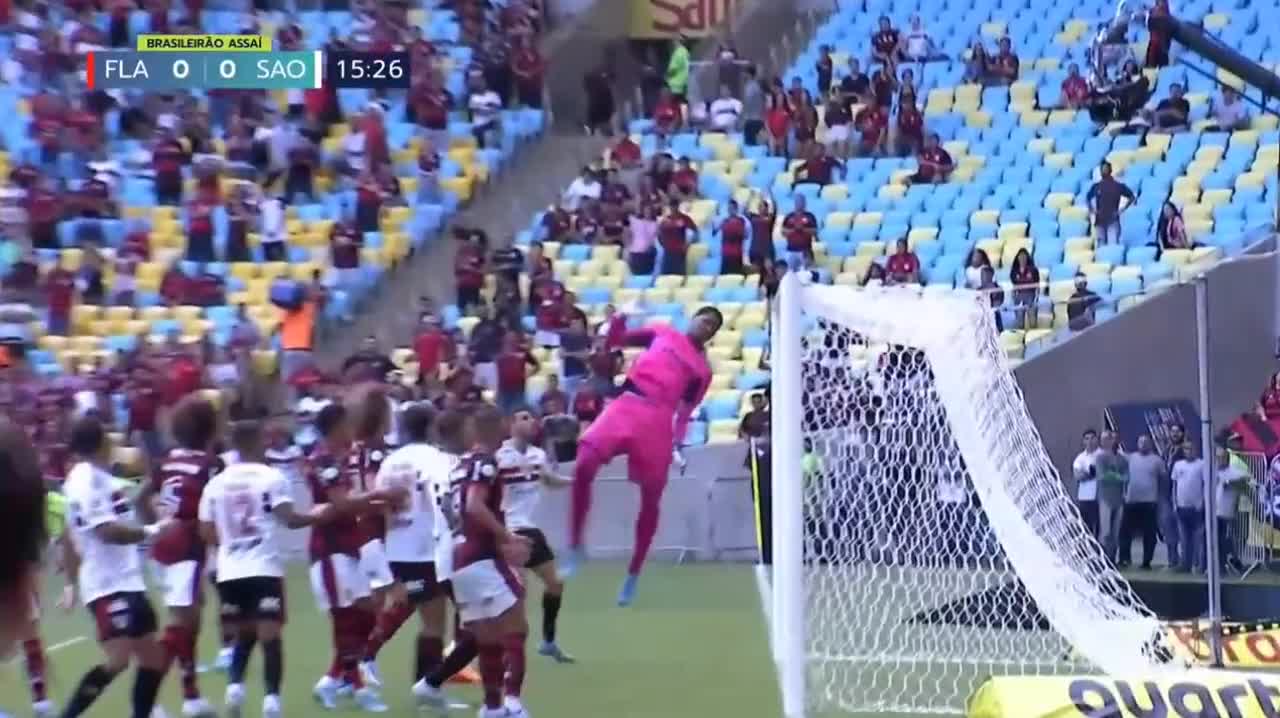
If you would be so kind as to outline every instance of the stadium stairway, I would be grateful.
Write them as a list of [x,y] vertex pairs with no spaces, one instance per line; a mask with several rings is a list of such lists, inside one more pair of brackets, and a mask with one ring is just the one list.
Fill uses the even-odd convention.
[[411,339],[418,322],[418,298],[424,295],[432,297],[438,305],[450,304],[455,300],[454,259],[456,243],[449,238],[452,227],[468,227],[485,230],[494,246],[502,246],[536,214],[555,201],[584,165],[598,160],[606,144],[604,138],[548,134],[526,147],[501,177],[481,191],[464,210],[455,215],[439,241],[431,243],[413,256],[397,271],[387,276],[376,290],[377,296],[352,322],[329,325],[317,343],[317,358],[322,366],[336,366],[365,336],[376,335],[390,348],[392,342],[405,343]]

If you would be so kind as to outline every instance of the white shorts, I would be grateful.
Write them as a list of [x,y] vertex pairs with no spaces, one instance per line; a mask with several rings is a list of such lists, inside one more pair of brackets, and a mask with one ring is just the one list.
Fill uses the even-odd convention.
[[465,624],[498,617],[513,607],[523,595],[524,589],[516,573],[492,560],[483,560],[455,570],[451,577],[454,599],[461,622]]
[[367,579],[372,590],[380,590],[390,586],[395,582],[386,556],[383,542],[377,538],[363,545],[360,550],[359,566],[361,571]]
[[336,553],[313,563],[310,570],[310,578],[318,609],[327,611],[336,608],[348,608],[360,600],[369,597],[371,593],[369,580],[361,570],[359,560],[353,557]]
[[825,143],[845,142],[849,140],[850,134],[850,127],[847,125],[839,125],[828,127],[825,134]]
[[534,340],[537,345],[545,348],[560,347],[560,333],[548,330],[537,330],[534,336]]
[[205,574],[203,561],[189,560],[170,564],[156,564],[164,594],[164,604],[169,607],[192,607],[200,602]]

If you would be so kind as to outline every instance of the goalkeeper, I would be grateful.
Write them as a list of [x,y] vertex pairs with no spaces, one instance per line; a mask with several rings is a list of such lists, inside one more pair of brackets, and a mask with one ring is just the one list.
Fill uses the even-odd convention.
[[580,439],[572,489],[570,524],[570,549],[563,575],[571,576],[582,557],[585,526],[590,507],[592,483],[601,468],[620,453],[628,457],[628,479],[639,486],[641,503],[635,526],[635,544],[627,576],[618,597],[618,605],[629,605],[633,600],[639,576],[658,526],[660,502],[666,486],[668,472],[679,443],[683,438],[693,412],[705,396],[712,374],[704,349],[724,323],[720,311],[708,305],[695,312],[686,334],[662,325],[626,333],[627,344],[648,346],[647,350],[635,360],[618,398],[611,402]]

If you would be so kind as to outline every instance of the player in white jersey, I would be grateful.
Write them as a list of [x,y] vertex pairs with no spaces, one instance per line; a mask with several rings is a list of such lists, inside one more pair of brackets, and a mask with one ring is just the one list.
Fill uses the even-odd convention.
[[[434,421],[437,444],[443,461],[430,473],[432,524],[434,539],[436,577],[448,599],[453,600],[451,583],[454,547],[443,511],[443,500],[450,492],[452,475],[459,464],[467,444],[465,433],[466,413],[456,409],[444,411]],[[473,635],[455,623],[454,644],[437,668],[413,685],[412,692],[420,705],[444,711],[450,706],[441,688],[446,682],[463,672],[475,674],[469,667],[479,653]],[[473,675],[467,682],[477,682],[478,676]]]
[[282,628],[286,615],[284,588],[285,562],[284,529],[300,529],[325,518],[330,506],[323,505],[303,514],[294,510],[292,486],[281,472],[265,463],[263,433],[258,420],[236,422],[231,435],[238,461],[214,477],[206,486],[199,505],[200,531],[207,544],[216,547],[219,569],[217,586],[224,623],[236,633],[225,703],[231,716],[238,717],[245,697],[244,674],[254,644],[262,642],[265,687],[262,714],[264,718],[278,718],[281,714],[280,688],[283,674]]
[[[382,615],[385,620],[389,611],[418,612],[422,627],[416,641],[414,681],[422,681],[439,667],[442,660],[446,602],[445,587],[440,584],[436,570],[435,484],[440,474],[447,474],[451,464],[447,456],[429,442],[435,411],[427,404],[409,404],[400,416],[400,433],[406,445],[394,451],[380,464],[375,482],[379,489],[400,493],[401,499],[388,508],[386,519],[385,551],[393,577],[408,602],[402,607],[392,606]],[[386,623],[381,618],[379,627],[370,637],[365,660],[373,660],[408,615],[399,613]]]
[[166,664],[165,651],[156,640],[157,618],[148,600],[143,575],[143,557],[137,545],[158,535],[162,526],[137,524],[131,499],[122,492],[116,478],[108,472],[112,447],[101,421],[92,415],[75,420],[68,445],[77,460],[62,486],[67,499],[68,527],[61,538],[66,574],[75,577],[67,602],[68,608],[81,600],[95,619],[98,639],[107,659],[89,670],[82,678],[62,715],[71,718],[83,714],[133,659],[138,664],[133,691],[132,718],[148,718],[153,709]]
[[537,527],[535,516],[544,486],[566,486],[572,483],[571,479],[561,477],[553,471],[545,450],[531,443],[539,431],[539,420],[528,408],[520,408],[513,413],[510,422],[511,437],[495,452],[498,469],[504,483],[504,500],[503,511],[507,526],[515,533],[530,539],[531,545],[530,558],[525,567],[537,575],[544,586],[542,601],[542,643],[538,652],[561,663],[571,663],[575,660],[563,651],[556,642],[557,621],[562,602],[564,586],[559,576],[554,554],[543,532]]

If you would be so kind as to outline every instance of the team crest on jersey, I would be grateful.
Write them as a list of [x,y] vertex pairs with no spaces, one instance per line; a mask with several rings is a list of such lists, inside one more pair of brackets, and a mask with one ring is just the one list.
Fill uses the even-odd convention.
[[492,463],[484,462],[479,465],[479,473],[485,478],[493,478],[496,474],[496,469]]
[[384,453],[380,450],[375,450],[371,452],[370,457],[371,461],[376,462],[381,462],[384,458]]
[[339,470],[335,467],[330,466],[323,469],[319,472],[320,478],[326,481],[331,481],[337,479],[339,475]]

